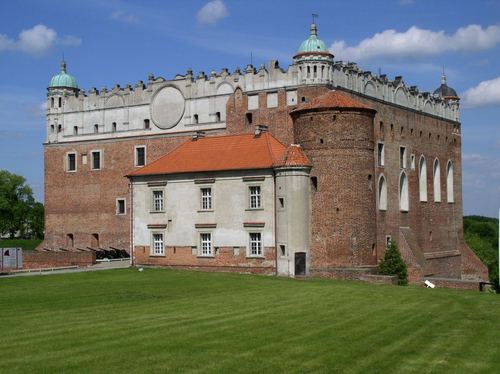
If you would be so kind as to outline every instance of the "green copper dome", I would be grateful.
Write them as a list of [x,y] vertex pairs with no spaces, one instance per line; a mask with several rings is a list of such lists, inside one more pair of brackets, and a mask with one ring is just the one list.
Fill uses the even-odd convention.
[[67,73],[66,63],[63,59],[60,66],[60,73],[52,77],[51,82],[50,80],[49,88],[61,87],[72,88],[76,89],[78,88],[76,80],[73,76]]
[[310,28],[311,33],[309,38],[301,43],[300,47],[297,53],[299,54],[304,53],[325,52],[330,53],[326,47],[324,42],[317,37],[317,26],[313,23]]

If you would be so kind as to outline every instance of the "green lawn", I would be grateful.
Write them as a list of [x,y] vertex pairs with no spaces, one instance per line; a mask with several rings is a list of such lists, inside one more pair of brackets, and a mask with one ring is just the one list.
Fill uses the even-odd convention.
[[0,239],[0,248],[10,248],[14,247],[21,248],[24,250],[32,250],[42,242],[42,239]]
[[500,373],[500,296],[476,292],[389,286],[339,281],[282,279],[271,277],[148,269],[143,272],[129,269],[86,273],[10,278],[0,278],[0,373],[28,372],[137,373],[174,371],[179,372],[279,372],[416,373]]

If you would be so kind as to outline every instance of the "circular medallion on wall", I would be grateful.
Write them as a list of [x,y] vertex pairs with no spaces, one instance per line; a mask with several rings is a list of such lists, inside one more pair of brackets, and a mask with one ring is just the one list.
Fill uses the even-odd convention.
[[172,86],[167,86],[160,89],[155,93],[150,106],[151,117],[156,126],[162,129],[169,129],[175,126],[179,122],[183,115],[185,107],[185,100],[181,92],[176,88]]

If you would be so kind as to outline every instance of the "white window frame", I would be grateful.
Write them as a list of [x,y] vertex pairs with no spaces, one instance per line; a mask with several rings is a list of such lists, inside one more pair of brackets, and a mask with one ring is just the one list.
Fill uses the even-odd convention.
[[454,173],[453,162],[450,160],[448,160],[446,168],[446,181],[447,201],[449,203],[454,203]]
[[[403,170],[402,170],[399,176],[399,181],[398,185],[399,189],[399,208],[401,212],[408,212],[409,210],[409,203],[410,205],[409,196],[409,183],[408,174]],[[403,176],[404,174],[404,179],[402,178]]]
[[[77,156],[77,152],[73,151],[71,152],[67,152],[65,155],[64,163],[66,172],[75,173],[77,172],[77,167],[78,169],[77,162],[78,158]],[[74,156],[74,163],[75,168],[71,170],[69,168],[69,156],[72,155]]]
[[[103,169],[103,151],[99,149],[97,150],[91,150],[90,152],[91,158],[91,162],[90,169],[93,170],[99,170]],[[94,153],[99,153],[99,168],[94,168]]]
[[[137,167],[142,167],[146,165],[147,161],[147,147],[144,145],[138,145],[134,147],[134,166]],[[143,165],[139,165],[138,162],[138,149],[142,149],[140,148],[144,149],[144,163]]]
[[[151,212],[156,213],[160,213],[165,211],[165,193],[164,189],[158,189],[156,188],[151,190]],[[157,193],[161,193],[161,198],[158,198],[154,195]]]
[[199,235],[199,256],[204,257],[213,257],[214,250],[213,249],[213,237],[212,232],[208,231],[204,231],[206,232],[200,232]]
[[[262,185],[259,185],[253,184],[248,186],[248,205],[249,209],[254,210],[263,209],[262,189]],[[257,193],[259,194],[253,194],[251,190],[255,188],[257,188],[259,192]],[[256,203],[254,207],[252,203],[252,198],[255,197],[256,199],[257,205]]]
[[[264,257],[263,237],[263,233],[260,231],[252,231],[248,233],[248,238],[247,257]],[[252,235],[258,235],[258,240],[252,238]],[[254,249],[254,243],[255,245],[255,252]]]
[[440,166],[440,162],[438,158],[435,158],[433,164],[433,186],[434,202],[441,202],[441,179]]
[[385,165],[385,146],[384,142],[378,142],[377,145],[377,166],[380,167],[384,167]]
[[[117,198],[116,201],[116,215],[126,215],[127,210],[126,209],[126,199],[124,198]],[[124,206],[124,210],[123,213],[120,213],[119,208],[119,201],[123,201]]]
[[[208,186],[202,186],[204,187],[200,187],[200,210],[205,211],[212,211],[213,209],[213,198],[212,187]],[[207,189],[209,193],[208,195],[204,195],[204,191],[206,191]]]
[[424,155],[421,155],[420,159],[419,160],[419,198],[420,202],[427,202],[428,198],[427,187],[427,163],[426,159]]
[[388,201],[387,180],[383,174],[382,173],[379,177],[377,185],[378,208],[381,211],[387,211],[388,209]]
[[[151,240],[150,255],[153,256],[164,256],[165,254],[165,235],[163,231],[152,231],[151,234]],[[160,236],[161,234],[161,238],[157,237],[156,239],[155,236]]]

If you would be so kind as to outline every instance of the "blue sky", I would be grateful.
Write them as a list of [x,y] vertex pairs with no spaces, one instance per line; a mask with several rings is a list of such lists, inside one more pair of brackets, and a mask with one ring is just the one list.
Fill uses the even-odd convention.
[[193,72],[243,68],[249,63],[251,53],[255,66],[277,57],[282,66],[287,66],[301,41],[307,37],[312,13],[318,13],[319,36],[330,48],[336,59],[356,61],[362,69],[393,76],[402,75],[407,85],[417,85],[421,91],[432,91],[438,86],[443,64],[448,78],[448,83],[462,96],[463,176],[464,213],[497,216],[500,200],[500,0],[442,0],[332,1],[326,0],[288,1],[192,0],[152,1],[110,0],[38,1],[1,1],[0,46],[0,168],[25,176],[32,187],[38,200],[43,201],[43,142],[45,138],[45,120],[41,106],[45,99],[46,87],[52,75],[57,74],[61,55],[65,54],[69,69],[83,89],[106,87],[146,80],[149,73],[170,78],[191,68]]

